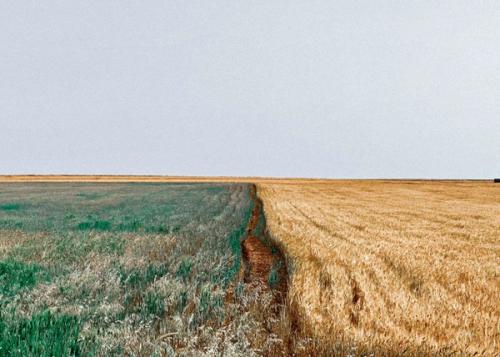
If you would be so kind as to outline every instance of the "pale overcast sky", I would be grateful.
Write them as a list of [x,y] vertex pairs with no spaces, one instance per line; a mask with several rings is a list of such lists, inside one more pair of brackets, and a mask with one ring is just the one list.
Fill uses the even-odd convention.
[[345,178],[352,177],[487,178],[500,175],[500,1],[275,1],[102,1],[45,1],[1,0],[0,11],[0,173],[85,173],[285,176]]

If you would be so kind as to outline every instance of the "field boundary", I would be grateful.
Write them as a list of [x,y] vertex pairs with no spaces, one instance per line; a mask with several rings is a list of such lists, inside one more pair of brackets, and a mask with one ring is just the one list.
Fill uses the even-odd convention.
[[253,210],[247,228],[247,233],[245,238],[241,243],[242,254],[244,266],[244,279],[246,283],[261,283],[265,286],[270,287],[278,298],[279,303],[283,303],[286,299],[288,284],[288,271],[285,258],[281,249],[268,235],[262,201],[258,197],[256,185],[250,185],[250,196],[253,203]]

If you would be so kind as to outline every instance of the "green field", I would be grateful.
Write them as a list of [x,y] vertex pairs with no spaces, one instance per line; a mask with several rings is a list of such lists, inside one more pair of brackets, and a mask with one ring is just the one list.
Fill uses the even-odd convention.
[[[259,308],[266,298],[245,287],[238,277],[241,263],[240,239],[244,236],[253,205],[249,195],[249,186],[242,184],[148,184],[42,183],[20,184],[0,184],[0,355],[26,356],[91,355],[167,355],[218,354],[249,355],[259,328],[266,318],[265,311]],[[258,342],[269,346],[272,341]]]

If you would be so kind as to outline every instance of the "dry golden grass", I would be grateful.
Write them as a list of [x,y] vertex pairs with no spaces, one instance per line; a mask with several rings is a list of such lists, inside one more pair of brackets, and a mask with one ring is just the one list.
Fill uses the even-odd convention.
[[318,338],[324,344],[357,346],[357,351],[380,351],[384,354],[451,354],[454,350],[461,354],[483,353],[496,356],[500,351],[500,185],[484,181],[322,181],[296,182],[284,180],[258,183],[258,192],[264,204],[268,230],[283,248],[291,268],[289,301],[305,331]]

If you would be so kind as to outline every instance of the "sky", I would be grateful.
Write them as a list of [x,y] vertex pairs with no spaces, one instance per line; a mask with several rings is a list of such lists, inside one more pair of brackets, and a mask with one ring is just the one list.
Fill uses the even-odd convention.
[[50,1],[2,0],[0,4],[0,174],[134,174],[262,176],[348,178],[487,178],[500,176],[500,1],[280,1],[150,1],[54,0]]

